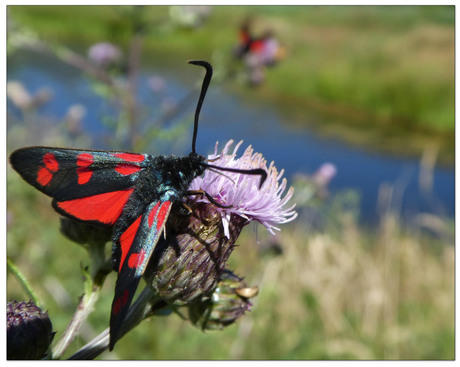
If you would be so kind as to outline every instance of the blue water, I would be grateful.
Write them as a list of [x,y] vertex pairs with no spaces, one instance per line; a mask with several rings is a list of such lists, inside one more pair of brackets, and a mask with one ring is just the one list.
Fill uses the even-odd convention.
[[[422,211],[451,216],[455,214],[455,174],[453,168],[435,168],[434,172],[433,193],[427,196],[419,191],[419,160],[372,153],[361,149],[352,147],[336,140],[321,137],[306,129],[295,128],[284,122],[286,118],[272,106],[254,104],[227,93],[222,89],[211,85],[202,110],[197,145],[198,153],[207,154],[213,150],[216,141],[223,143],[230,139],[246,141],[241,151],[250,143],[256,151],[263,153],[269,162],[274,160],[278,168],[284,168],[288,178],[299,171],[310,175],[325,162],[330,162],[337,166],[337,174],[329,186],[331,192],[337,192],[343,189],[354,188],[361,194],[361,216],[367,220],[372,220],[377,217],[377,201],[379,189],[383,183],[397,186],[401,191],[400,205],[399,209],[403,217]],[[53,116],[57,119],[63,118],[71,105],[77,103],[85,106],[87,111],[83,122],[85,130],[95,137],[94,148],[104,148],[103,139],[99,141],[97,137],[111,132],[101,121],[101,117],[111,113],[111,107],[93,94],[87,80],[74,70],[48,58],[35,57],[32,61],[20,58],[8,63],[8,81],[15,80],[22,82],[32,94],[44,86],[53,90],[53,99],[39,109],[40,114]],[[146,79],[154,72],[142,72],[139,84],[140,95],[144,105],[150,108],[142,111],[154,121],[159,109],[158,103],[159,96],[149,90]],[[192,87],[190,83],[186,84],[180,77],[169,71],[168,75],[158,71],[166,78],[166,93],[178,101],[185,97]],[[176,144],[159,146],[165,153],[186,154],[190,149],[191,132],[192,127],[190,123],[189,135]],[[200,74],[192,66],[186,66],[193,73],[197,73],[197,80]],[[188,112],[195,110],[195,101],[189,107]],[[9,103],[12,114],[17,113]]]

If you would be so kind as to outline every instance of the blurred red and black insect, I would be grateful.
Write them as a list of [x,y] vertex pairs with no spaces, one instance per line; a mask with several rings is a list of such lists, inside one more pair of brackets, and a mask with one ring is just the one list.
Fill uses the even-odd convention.
[[259,36],[254,36],[251,30],[252,20],[248,19],[241,26],[238,33],[239,42],[234,49],[233,52],[235,58],[242,61],[246,67],[248,76],[248,81],[253,85],[261,84],[265,78],[265,67],[272,67],[282,60],[286,54],[286,48],[280,43],[272,30],[267,30]]
[[131,153],[116,151],[106,151],[86,150],[46,147],[25,147],[12,153],[10,161],[14,169],[30,184],[53,199],[52,204],[56,212],[75,220],[99,226],[111,228],[113,245],[112,255],[114,268],[118,273],[110,320],[110,350],[112,350],[119,336],[122,325],[136,290],[156,245],[164,229],[173,205],[181,205],[183,198],[192,195],[205,195],[212,204],[220,206],[207,192],[188,191],[189,184],[208,168],[261,176],[261,186],[267,175],[264,169],[241,170],[214,166],[207,163],[205,157],[195,153],[199,114],[202,104],[212,77],[212,67],[207,61],[190,61],[188,63],[204,67],[206,71],[195,114],[191,153],[184,157]]

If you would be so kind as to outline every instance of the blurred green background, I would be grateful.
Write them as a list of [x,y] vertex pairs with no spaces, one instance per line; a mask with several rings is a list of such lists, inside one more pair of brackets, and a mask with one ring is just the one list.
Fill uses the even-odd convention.
[[[142,37],[142,65],[153,61],[170,69],[184,70],[184,60],[198,58],[211,60],[216,70],[226,70],[228,51],[234,48],[238,26],[249,17],[255,19],[254,32],[259,33],[270,27],[288,50],[278,68],[268,71],[262,88],[245,88],[236,80],[228,81],[216,72],[215,80],[223,82],[229,92],[276,106],[288,116],[290,122],[359,146],[403,156],[420,156],[429,144],[437,144],[439,163],[451,167],[454,161],[454,42],[455,8],[451,6],[217,6],[198,24],[169,6],[147,6],[142,8],[103,6],[8,6],[8,53],[13,56],[20,48],[31,48],[37,39],[50,47],[53,55],[62,60],[68,59],[68,49],[81,53],[97,41],[109,41],[127,49],[136,47],[136,37]],[[300,206],[300,219],[283,227],[275,241],[259,226],[258,231],[244,230],[228,266],[260,289],[251,312],[224,330],[203,333],[178,316],[156,317],[144,322],[120,341],[112,353],[105,352],[99,359],[448,359],[454,359],[454,218],[421,213],[421,227],[405,227],[397,212],[383,205],[379,222],[373,228],[360,224],[357,193],[351,190],[331,193],[325,200],[320,194]],[[8,231],[8,256],[24,273],[45,304],[59,338],[73,314],[78,298],[83,292],[81,267],[90,265],[86,251],[59,234],[59,216],[52,210],[49,199],[23,182],[9,166],[7,179]],[[105,285],[95,310],[80,335],[64,357],[69,356],[107,326],[115,279],[113,272]],[[25,112],[21,119],[8,119],[8,154],[21,142],[30,140],[29,122],[38,117],[34,109]],[[7,299],[24,299],[25,295],[15,278],[8,274]],[[119,149],[116,137],[129,130],[129,116],[120,116],[127,125],[113,127],[113,148]],[[313,112],[327,117],[320,124],[300,118],[306,106]],[[312,210],[323,219],[321,226],[307,225],[303,216]],[[69,136],[65,133],[47,140],[48,144],[64,146],[69,144]],[[129,143],[136,151],[147,145],[148,136],[138,136]],[[95,91],[110,98],[112,94],[95,82]],[[174,132],[178,134],[190,126],[190,117]],[[382,200],[393,192],[395,188],[383,186]],[[173,142],[177,135],[166,137]]]
[[[248,17],[255,18],[254,33],[259,34],[270,28],[287,48],[287,55],[277,73],[268,73],[267,87],[255,94],[248,92],[248,99],[260,98],[292,114],[291,123],[306,124],[305,119],[295,118],[296,114],[304,112],[305,105],[324,114],[341,117],[341,119],[330,119],[314,127],[357,144],[372,146],[376,137],[382,138],[385,148],[405,154],[409,151],[420,153],[428,140],[439,139],[441,159],[452,163],[454,148],[454,7],[442,6],[216,6],[201,28],[181,26],[187,21],[171,18],[169,7],[145,7],[141,11],[148,23],[147,35],[143,42],[143,63],[165,63],[171,68],[183,69],[183,61],[198,57],[211,61],[217,70],[220,61],[235,44],[237,28]],[[82,7],[9,7],[9,13],[15,21],[36,31],[44,41],[64,42],[83,49],[98,41],[114,42],[127,49],[132,36],[131,24],[126,10],[98,6]],[[347,118],[347,126],[343,126],[343,117]]]

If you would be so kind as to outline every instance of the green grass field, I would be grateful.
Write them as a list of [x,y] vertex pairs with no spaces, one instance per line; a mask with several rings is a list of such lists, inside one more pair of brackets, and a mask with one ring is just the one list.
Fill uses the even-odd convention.
[[[205,333],[173,314],[167,317],[155,317],[145,321],[119,341],[113,353],[105,352],[99,359],[375,359],[454,359],[454,268],[453,222],[446,221],[438,239],[419,231],[410,231],[400,227],[396,215],[388,213],[374,232],[360,227],[351,213],[337,205],[328,217],[328,226],[322,231],[306,231],[301,219],[283,228],[278,240],[284,252],[276,256],[263,249],[269,235],[259,226],[257,236],[250,227],[246,229],[229,261],[229,268],[244,276],[248,285],[259,285],[260,292],[253,302],[252,310],[234,324],[221,331],[209,331]],[[23,272],[49,312],[58,340],[74,312],[79,296],[83,294],[82,267],[91,265],[86,251],[59,234],[59,218],[50,205],[50,200],[34,190],[9,171],[8,180],[8,256]],[[64,356],[69,356],[107,327],[115,277],[113,272],[108,278],[88,323]],[[8,275],[8,300],[26,298],[15,278]]]
[[[195,29],[181,29],[170,20],[168,7],[155,6],[142,8],[142,14],[147,24],[143,45],[143,64],[166,64],[173,68],[181,66],[186,59],[199,58],[210,60],[220,70],[224,69],[237,39],[237,30],[241,22],[250,15],[254,20],[254,33],[259,33],[271,28],[287,48],[287,56],[277,68],[268,73],[266,85],[255,93],[249,90],[244,95],[249,99],[261,99],[276,106],[287,114],[291,124],[311,124],[319,131],[362,146],[382,149],[398,154],[420,155],[428,141],[435,142],[440,148],[440,161],[453,164],[454,145],[454,6],[216,6],[202,27]],[[42,39],[52,42],[62,42],[86,49],[96,41],[110,41],[128,47],[131,34],[128,18],[130,7],[72,6],[9,6],[9,15],[17,22],[36,31]],[[317,124],[304,116],[316,112],[322,116]]]

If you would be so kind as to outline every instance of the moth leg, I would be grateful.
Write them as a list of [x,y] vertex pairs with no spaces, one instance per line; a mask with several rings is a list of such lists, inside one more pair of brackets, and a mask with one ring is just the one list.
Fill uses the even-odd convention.
[[182,202],[181,205],[186,211],[187,209],[187,211],[189,215],[193,213],[193,210],[186,204]]

